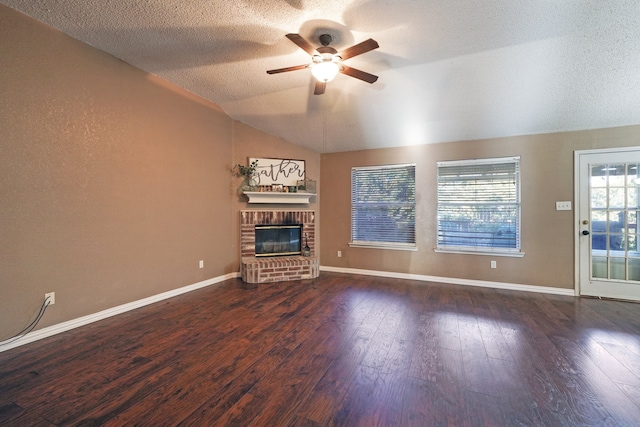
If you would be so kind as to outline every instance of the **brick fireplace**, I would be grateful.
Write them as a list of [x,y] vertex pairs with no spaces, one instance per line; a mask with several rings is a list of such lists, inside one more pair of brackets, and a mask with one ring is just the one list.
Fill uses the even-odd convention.
[[[315,212],[308,210],[242,210],[241,215],[240,233],[241,241],[241,276],[243,281],[250,283],[259,283],[316,278],[319,274],[319,261],[315,253]],[[274,225],[291,224],[302,224],[302,237],[308,235],[308,244],[311,250],[311,256],[307,257],[297,255],[262,258],[255,257],[255,225]],[[304,239],[301,246],[305,245],[306,241]]]

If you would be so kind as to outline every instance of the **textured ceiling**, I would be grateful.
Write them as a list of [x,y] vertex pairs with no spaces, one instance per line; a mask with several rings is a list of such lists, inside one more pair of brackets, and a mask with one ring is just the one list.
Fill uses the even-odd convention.
[[[636,0],[369,0],[237,0],[231,1],[137,0],[0,0],[4,3],[59,30],[216,103],[233,118],[316,151],[329,152],[640,124],[640,2]],[[373,37],[381,48],[344,61],[349,65],[380,76],[373,86],[342,74],[328,84],[325,95],[313,96],[313,79],[308,69],[267,76],[265,70],[309,63],[309,56],[285,37],[286,33],[299,33],[316,46],[319,34],[329,33],[336,39],[331,45],[339,50]]]

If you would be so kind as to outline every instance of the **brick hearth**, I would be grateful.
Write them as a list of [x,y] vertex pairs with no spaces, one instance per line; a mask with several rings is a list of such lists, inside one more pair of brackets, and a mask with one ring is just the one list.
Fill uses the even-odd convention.
[[[315,253],[315,211],[270,210],[266,211],[250,210],[241,211],[241,276],[243,281],[250,283],[258,283],[315,278],[319,276],[319,261]],[[302,224],[302,238],[307,233],[308,239],[308,244],[311,250],[311,257],[295,256],[283,256],[263,258],[255,258],[255,228],[256,224]]]

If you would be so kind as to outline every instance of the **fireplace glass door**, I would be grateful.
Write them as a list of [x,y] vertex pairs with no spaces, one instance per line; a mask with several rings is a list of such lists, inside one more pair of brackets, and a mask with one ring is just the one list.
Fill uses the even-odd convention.
[[255,225],[255,253],[256,257],[296,255],[301,255],[301,232],[302,226],[299,224],[288,224],[284,225]]

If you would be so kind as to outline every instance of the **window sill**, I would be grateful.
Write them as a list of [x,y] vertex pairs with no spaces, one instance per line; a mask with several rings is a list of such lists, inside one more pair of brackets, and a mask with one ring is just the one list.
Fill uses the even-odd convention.
[[438,253],[464,254],[471,255],[494,256],[499,257],[510,257],[521,258],[525,256],[525,252],[498,251],[500,250],[492,251],[479,251],[459,249],[444,249],[434,248],[434,251]]
[[405,245],[399,244],[392,244],[376,243],[354,242],[350,242],[348,247],[361,248],[381,249],[394,250],[415,251],[419,250],[416,245],[404,244]]

